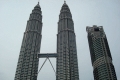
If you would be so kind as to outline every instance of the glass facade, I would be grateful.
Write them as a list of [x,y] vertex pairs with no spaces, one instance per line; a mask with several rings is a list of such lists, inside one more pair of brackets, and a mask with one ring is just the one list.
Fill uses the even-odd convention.
[[74,29],[74,24],[73,22],[71,13],[69,8],[67,4],[65,3],[64,3],[61,9],[59,17],[58,27],[57,42],[57,53],[58,55],[56,64],[57,64],[56,80],[79,80],[78,65],[77,56],[76,43]]
[[26,29],[24,34],[22,43],[20,52],[18,62],[16,71],[15,78],[14,80],[37,80],[38,64],[39,60],[38,55],[38,53],[40,53],[41,36],[42,24],[42,20],[41,9],[38,3],[34,8],[27,23]]
[[94,80],[117,80],[117,79],[114,67],[112,63],[112,59],[108,44],[106,36],[102,27],[103,26],[98,27],[94,25],[93,27],[87,27],[86,29],[88,33],[88,39],[90,51],[92,64],[93,66]]

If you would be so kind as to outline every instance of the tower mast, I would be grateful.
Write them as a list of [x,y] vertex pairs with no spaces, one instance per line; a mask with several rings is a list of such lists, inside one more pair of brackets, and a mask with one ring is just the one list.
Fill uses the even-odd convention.
[[66,3],[66,0],[64,0],[64,3]]

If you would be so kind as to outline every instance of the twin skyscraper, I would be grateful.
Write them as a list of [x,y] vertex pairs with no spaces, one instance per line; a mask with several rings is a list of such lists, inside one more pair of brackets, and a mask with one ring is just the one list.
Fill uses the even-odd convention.
[[[77,57],[76,40],[76,36],[74,30],[74,24],[70,10],[65,1],[60,12],[58,24],[57,45],[57,52],[54,54],[41,54],[40,51],[41,42],[42,34],[41,36],[42,28],[42,14],[41,9],[39,3],[35,6],[30,15],[30,17],[27,23],[26,29],[24,34],[21,48],[18,61],[15,77],[15,79],[13,80],[37,80],[39,58],[43,57],[47,58],[51,57],[55,57],[56,59],[56,80],[79,80],[78,60]],[[94,27],[87,27],[88,37],[89,44],[91,56],[92,63],[94,71],[93,70],[95,80],[117,80],[115,71],[114,67],[112,63],[112,59],[111,55],[107,41],[106,36],[104,32],[102,27],[92,26]]]

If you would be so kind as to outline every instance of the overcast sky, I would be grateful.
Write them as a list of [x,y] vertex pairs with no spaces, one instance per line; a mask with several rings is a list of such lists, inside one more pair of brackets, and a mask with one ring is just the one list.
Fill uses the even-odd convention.
[[[92,26],[94,25],[103,26],[105,33],[106,33],[113,60],[113,62],[116,72],[118,80],[120,80],[120,41],[120,12],[120,0],[67,0],[67,3],[71,11],[74,23],[75,30],[76,36],[77,50],[79,69],[79,74],[80,80],[94,80],[93,75],[93,68],[92,68],[90,55],[87,37],[86,26]],[[38,0],[0,0],[0,80],[13,80],[14,78],[17,64],[21,45],[23,37],[23,33],[24,33],[29,16],[33,9],[35,5],[37,5]],[[41,49],[41,53],[49,53],[56,52],[57,29],[58,25],[57,24],[59,17],[58,17],[62,6],[64,2],[64,0],[40,0],[40,4],[42,12],[43,17],[42,22],[43,22],[42,35]],[[47,61],[42,69],[38,75],[38,80],[55,80],[55,74],[50,65],[49,61]],[[56,69],[56,59],[51,59],[52,63]],[[40,59],[39,62],[39,69],[42,64],[44,60],[45,59]]]

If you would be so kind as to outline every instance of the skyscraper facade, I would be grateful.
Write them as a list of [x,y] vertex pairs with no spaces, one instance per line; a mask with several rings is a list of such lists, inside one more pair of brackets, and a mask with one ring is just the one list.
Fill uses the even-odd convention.
[[76,42],[74,30],[74,24],[73,22],[71,13],[69,8],[65,1],[60,12],[58,26],[57,43],[57,54],[39,54],[40,52],[41,39],[42,23],[42,15],[41,9],[39,5],[39,3],[35,6],[30,15],[30,17],[27,23],[26,29],[24,35],[21,48],[19,57],[16,71],[15,78],[14,80],[37,80],[38,70],[38,68],[39,58],[43,57],[46,58],[51,57],[55,57],[57,58],[56,63],[56,80],[79,80],[79,75],[78,64],[77,57]]
[[77,57],[76,42],[76,36],[74,32],[74,22],[73,22],[71,13],[69,8],[67,4],[65,3],[67,2],[65,2],[62,7],[60,12],[58,26],[57,42],[57,56],[58,54],[56,65],[57,63],[56,67],[57,67],[56,71],[57,69],[56,74],[56,80],[79,80],[78,64]]
[[114,67],[112,62],[112,58],[108,43],[105,33],[102,26],[97,27],[97,26],[94,25],[93,27],[87,27],[86,30],[88,34],[88,38],[89,46],[91,57],[92,64],[94,71],[93,70],[94,76],[94,80],[117,80],[117,79]]
[[40,53],[41,36],[42,24],[42,20],[41,9],[39,5],[39,2],[34,8],[32,11],[32,13],[31,13],[28,21],[27,24],[23,39],[20,52],[18,62],[16,71],[15,78],[14,80],[37,80],[38,64],[39,60],[38,55],[38,53]]

